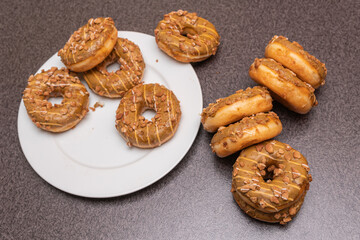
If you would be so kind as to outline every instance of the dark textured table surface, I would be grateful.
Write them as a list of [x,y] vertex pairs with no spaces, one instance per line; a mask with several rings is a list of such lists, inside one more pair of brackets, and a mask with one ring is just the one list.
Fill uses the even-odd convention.
[[[0,9],[0,55],[1,61],[0,100],[0,239],[290,239],[360,239],[360,191],[358,179],[360,172],[360,90],[359,69],[360,1],[211,1],[109,1],[13,1],[3,0]],[[163,14],[178,9],[193,11],[213,22],[221,36],[221,44],[217,54],[204,62],[193,64],[202,87],[204,106],[218,98],[226,96],[242,88],[255,85],[248,75],[248,69],[255,57],[262,57],[266,45],[273,35],[283,35],[302,44],[306,50],[327,64],[328,74],[325,86],[315,92],[319,103],[308,115],[298,115],[275,103],[274,110],[279,115],[284,127],[282,134],[276,138],[293,146],[307,157],[314,178],[301,210],[293,221],[286,226],[263,223],[250,218],[242,212],[233,199],[230,190],[232,165],[237,156],[220,159],[213,154],[208,145],[212,135],[200,129],[192,147],[180,164],[162,179],[145,189],[129,195],[110,199],[86,199],[65,193],[49,185],[35,173],[22,153],[17,134],[17,114],[23,90],[26,86],[29,75],[35,73],[44,62],[64,45],[71,33],[92,17],[111,16],[119,30],[131,30],[153,35],[153,31]]]

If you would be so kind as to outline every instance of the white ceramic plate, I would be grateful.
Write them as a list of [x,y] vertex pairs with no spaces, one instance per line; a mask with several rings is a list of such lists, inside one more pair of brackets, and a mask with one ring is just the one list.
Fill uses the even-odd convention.
[[[91,107],[98,101],[104,103],[104,108],[97,108],[95,112],[90,110],[84,119],[73,129],[63,133],[55,134],[44,131],[36,127],[28,116],[22,100],[20,105],[18,117],[18,133],[22,149],[28,161],[34,170],[46,181],[57,188],[69,193],[80,196],[99,198],[118,196],[134,192],[148,186],[163,177],[180,162],[191,146],[198,132],[200,121],[200,114],[202,110],[202,92],[196,73],[190,64],[179,63],[166,55],[157,47],[154,37],[141,33],[120,31],[118,36],[132,41],[140,47],[145,61],[146,67],[143,79],[145,83],[159,83],[164,85],[175,93],[181,104],[182,116],[179,127],[173,138],[158,148],[148,149],[129,148],[115,128],[115,112],[120,101],[119,99],[109,99],[98,96],[89,89]],[[56,53],[38,70],[49,69],[53,66],[64,67]]]

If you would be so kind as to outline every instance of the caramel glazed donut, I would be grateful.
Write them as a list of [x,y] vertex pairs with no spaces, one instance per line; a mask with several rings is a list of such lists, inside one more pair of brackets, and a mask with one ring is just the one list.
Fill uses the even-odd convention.
[[[107,58],[101,63],[92,69],[83,73],[83,75],[90,88],[99,95],[111,98],[116,98],[123,97],[126,91],[137,85],[141,82],[145,68],[145,64],[140,50],[138,46],[129,40],[122,38],[118,38],[115,47]],[[107,72],[107,66],[117,61],[120,65],[120,69],[115,72]]]
[[205,130],[209,132],[215,132],[219,127],[224,126],[237,121],[245,117],[261,112],[269,112],[272,108],[272,99],[269,93],[266,88],[258,86],[253,87],[255,88],[248,88],[245,90],[239,90],[234,94],[222,99],[217,99],[215,103],[211,103],[208,107],[203,110],[201,117],[201,121]]
[[240,121],[236,123],[232,124],[227,127],[221,127],[218,131],[213,137],[210,145],[213,152],[215,152],[218,157],[225,157],[234,153],[246,147],[272,138],[280,134],[282,130],[282,125],[278,117],[273,111],[269,113],[259,113],[253,116],[244,118]]
[[164,15],[164,19],[160,21],[154,32],[155,34],[155,38],[159,48],[176,60],[183,62],[197,62],[205,60],[216,53],[218,45],[220,44],[220,37],[215,28],[214,25],[205,19],[197,16],[196,13],[189,13],[186,11],[178,10],[177,12],[173,12]]
[[266,141],[255,146],[248,147],[247,149],[243,150],[233,166],[232,186],[231,191],[236,201],[242,210],[250,216],[261,221],[284,224],[292,220],[300,209],[312,178],[311,174],[308,173],[310,169],[306,159],[302,154],[292,148],[288,145],[275,140]]
[[300,44],[296,42],[291,42],[286,38],[282,36],[277,36],[275,35],[269,43],[266,48],[265,53],[265,57],[273,59],[290,69],[303,81],[308,83],[315,89],[325,84],[325,79],[327,74],[327,70],[324,63],[321,62],[315,57],[306,52]]
[[[72,128],[85,116],[88,111],[89,95],[85,87],[75,75],[69,73],[68,69],[58,69],[54,67],[49,70],[44,71],[29,78],[27,86],[23,94],[23,100],[29,116],[36,126],[44,130],[52,132],[63,132]],[[61,96],[64,98],[61,104],[53,104],[47,100],[51,97],[58,97]]]
[[[118,108],[116,112],[116,127],[120,134],[127,142],[128,146],[135,146],[141,148],[152,148],[157,147],[169,140],[176,133],[181,116],[180,104],[174,93],[163,86],[158,84],[144,84],[142,85],[138,85],[127,92],[121,100]],[[140,115],[147,109],[152,109],[156,111],[156,115],[149,121]]]
[[77,72],[83,72],[91,69],[103,61],[110,53],[113,49],[117,39],[117,30],[112,19],[113,18],[96,18],[95,20],[91,18],[86,25],[81,27],[76,31],[73,34],[63,48],[64,49],[59,50],[58,54],[61,58],[62,62],[71,70]]
[[294,73],[288,69],[284,68],[283,66],[272,59],[265,58],[261,59],[256,58],[254,62],[250,67],[249,72],[250,77],[256,82],[261,85],[266,86],[270,91],[273,98],[282,104],[289,109],[300,114],[305,114],[310,111],[312,107],[317,105],[318,103],[314,94],[314,89],[308,84],[298,79]]

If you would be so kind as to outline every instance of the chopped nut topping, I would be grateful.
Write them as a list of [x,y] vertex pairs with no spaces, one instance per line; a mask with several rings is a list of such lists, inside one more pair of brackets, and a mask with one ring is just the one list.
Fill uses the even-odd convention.
[[274,149],[272,144],[271,143],[267,143],[269,144],[266,144],[265,148],[267,152],[272,153],[274,152]]

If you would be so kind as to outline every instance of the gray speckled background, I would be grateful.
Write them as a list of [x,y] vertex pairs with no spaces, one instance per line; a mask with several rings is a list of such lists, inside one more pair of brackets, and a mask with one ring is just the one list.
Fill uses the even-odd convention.
[[[158,1],[77,1],[16,1],[2,0],[0,11],[0,55],[1,59],[0,90],[0,239],[276,239],[360,239],[360,195],[358,178],[360,171],[360,82],[359,77],[360,1],[242,1]],[[204,106],[218,98],[228,95],[239,89],[255,85],[249,77],[247,71],[254,58],[263,56],[265,46],[274,34],[283,35],[302,44],[305,49],[326,63],[328,74],[325,86],[315,92],[320,104],[307,115],[298,115],[275,103],[274,111],[281,117],[284,129],[278,140],[285,142],[302,152],[307,158],[314,178],[302,209],[294,220],[285,227],[256,221],[246,216],[235,203],[230,192],[232,164],[237,156],[220,159],[212,154],[208,145],[212,136],[201,129],[191,149],[179,165],[161,180],[149,187],[133,194],[116,198],[99,200],[87,199],[73,196],[56,189],[45,182],[32,170],[21,150],[17,134],[17,115],[22,93],[29,75],[34,73],[45,61],[64,45],[72,32],[93,16],[112,16],[118,29],[136,31],[153,35],[153,29],[164,14],[178,8],[197,12],[199,16],[209,19],[217,28],[221,36],[221,45],[216,56],[202,63],[193,64],[202,86]]]

